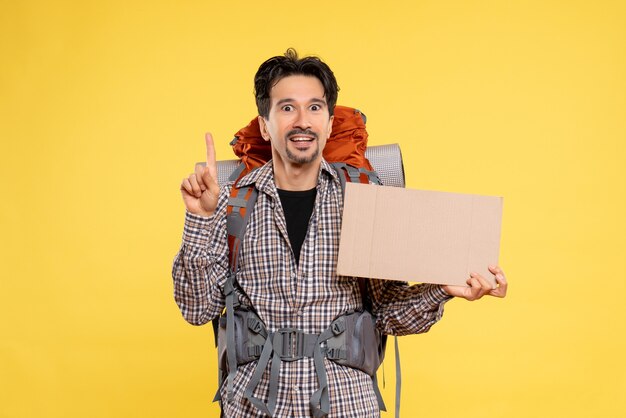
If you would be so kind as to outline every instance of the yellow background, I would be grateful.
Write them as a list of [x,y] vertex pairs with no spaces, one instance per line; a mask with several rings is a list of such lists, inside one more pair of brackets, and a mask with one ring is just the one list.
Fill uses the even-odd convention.
[[[360,107],[369,117],[370,144],[401,143],[409,187],[505,196],[501,262],[511,283],[507,300],[450,301],[443,320],[427,334],[402,338],[403,417],[626,417],[625,306],[626,168],[626,8],[623,1],[350,1],[307,2],[173,1],[3,1],[0,10],[0,236],[0,417],[217,417],[217,407],[210,403],[217,383],[211,327],[194,328],[183,321],[172,298],[171,262],[180,242],[184,212],[178,189],[180,181],[204,155],[203,133],[210,129],[218,142],[218,158],[233,158],[227,142],[255,113],[251,80],[260,62],[293,46],[303,54],[318,54],[333,68],[341,86],[339,103]],[[393,350],[387,349],[385,399],[393,411]]]

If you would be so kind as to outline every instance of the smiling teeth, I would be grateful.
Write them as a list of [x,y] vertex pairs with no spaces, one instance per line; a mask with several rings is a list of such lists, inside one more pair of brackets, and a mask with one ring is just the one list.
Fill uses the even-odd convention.
[[307,141],[312,140],[312,138],[306,137],[292,137],[291,140],[294,141],[299,141],[297,142],[303,141]]

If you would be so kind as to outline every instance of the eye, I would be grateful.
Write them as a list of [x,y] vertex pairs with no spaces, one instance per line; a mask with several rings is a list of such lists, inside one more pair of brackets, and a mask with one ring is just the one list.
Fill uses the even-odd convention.
[[294,110],[293,106],[291,105],[284,105],[282,108],[283,111],[285,111],[289,112]]
[[321,106],[317,104],[312,104],[314,105],[311,105],[310,109],[313,111],[317,111],[321,110]]

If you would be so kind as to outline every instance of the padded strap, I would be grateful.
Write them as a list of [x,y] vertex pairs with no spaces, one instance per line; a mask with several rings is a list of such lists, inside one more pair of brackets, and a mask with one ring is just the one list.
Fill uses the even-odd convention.
[[357,168],[345,163],[334,162],[330,164],[338,175],[341,184],[341,188],[345,191],[345,183],[349,182],[367,184],[371,183],[378,185],[382,185],[379,175],[374,171],[370,171],[364,168]]
[[227,207],[227,227],[229,251],[229,263],[231,272],[236,275],[241,244],[252,212],[258,196],[258,192],[253,185],[240,188],[233,184]]
[[227,322],[226,327],[228,373],[226,382],[227,386],[227,398],[232,400],[233,394],[234,381],[237,371],[237,360],[236,351],[234,309],[239,303],[238,299],[234,291],[238,262],[238,258],[240,254],[241,245],[247,224],[258,195],[257,189],[252,186],[243,188],[239,188],[233,185],[227,208],[227,226],[230,261],[229,266],[230,270],[225,283],[224,290]]
[[371,313],[373,306],[368,288],[369,279],[360,277],[357,278],[362,300],[363,308]]
[[[245,168],[245,164],[241,162],[235,167],[235,168],[232,172],[228,178],[229,181],[235,181],[239,179]],[[234,140],[235,142],[236,140],[236,136]],[[233,145],[232,143],[231,141],[231,145]]]
[[226,312],[227,322],[226,327],[227,349],[228,374],[227,377],[227,399],[231,400],[233,396],[234,379],[236,375],[237,369],[236,346],[234,324],[234,310],[236,294],[234,292],[234,274],[231,270],[228,275],[225,285],[224,290],[226,302]]

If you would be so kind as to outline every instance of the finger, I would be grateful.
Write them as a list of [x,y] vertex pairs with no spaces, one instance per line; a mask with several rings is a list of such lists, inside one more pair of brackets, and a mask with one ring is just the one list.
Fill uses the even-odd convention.
[[205,135],[206,149],[206,157],[207,167],[209,171],[209,174],[216,182],[217,178],[217,170],[216,155],[215,151],[214,142],[211,133],[207,132]]
[[188,178],[184,178],[181,184],[181,191],[190,195],[193,195],[193,189],[190,183]]
[[191,185],[192,186],[193,194],[195,197],[199,197],[202,193],[202,191],[197,179],[197,175],[193,172],[188,178]]
[[208,212],[214,212],[217,206],[218,199],[219,193],[219,188],[216,192],[209,188],[201,194],[200,199],[200,204],[203,209]]
[[481,291],[481,285],[479,281],[474,277],[472,276],[467,280],[467,284],[470,286],[468,290],[467,297],[466,299],[472,301],[478,299]]
[[197,182],[200,187],[201,191],[205,191],[207,189],[207,185],[205,183],[203,178],[204,174],[205,166],[201,164],[196,164],[195,169],[195,174]]
[[504,273],[500,267],[496,265],[492,265],[488,266],[488,268],[491,273],[495,275],[499,274],[504,275]]
[[205,185],[208,192],[212,195],[216,197],[219,195],[219,186],[217,181],[217,177],[214,177],[214,174],[210,174],[215,170],[212,170],[208,167],[204,167],[202,170],[202,180]]
[[504,297],[506,296],[508,284],[505,275],[503,271],[499,266],[495,265],[490,265],[489,270],[494,274],[497,284],[497,288],[492,290],[491,295],[499,297]]
[[496,274],[496,281],[498,285],[498,287],[490,292],[491,295],[498,297],[503,298],[506,296],[508,288],[508,284],[504,276],[500,274]]
[[471,272],[471,277],[476,280],[477,280],[478,284],[480,287],[478,295],[478,299],[479,299],[486,294],[493,290],[493,285],[486,280],[483,276],[475,272],[473,272],[472,274]]
[[499,285],[503,285],[507,287],[508,283],[504,274],[499,273],[494,277],[496,277],[496,281],[497,281]]

